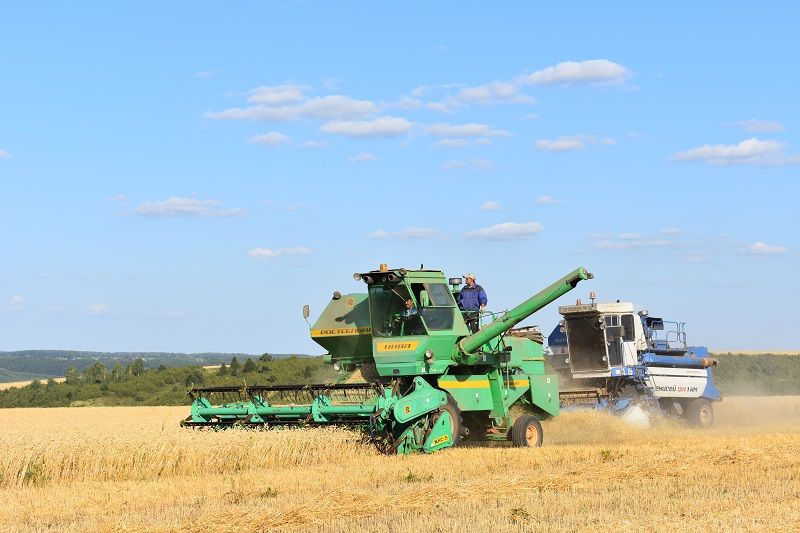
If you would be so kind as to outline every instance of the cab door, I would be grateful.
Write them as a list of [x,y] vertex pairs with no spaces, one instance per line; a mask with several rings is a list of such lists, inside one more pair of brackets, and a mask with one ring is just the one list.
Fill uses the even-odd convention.
[[619,315],[606,315],[604,318],[605,322],[605,326],[604,330],[607,349],[609,366],[623,366],[623,338]]

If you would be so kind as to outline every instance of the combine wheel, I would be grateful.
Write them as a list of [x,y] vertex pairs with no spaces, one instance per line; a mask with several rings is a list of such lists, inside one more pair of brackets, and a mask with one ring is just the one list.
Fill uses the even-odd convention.
[[708,400],[701,398],[697,398],[688,403],[685,410],[685,415],[690,425],[703,429],[709,428],[713,425],[714,417],[713,409],[711,404]]
[[453,446],[458,446],[461,441],[461,430],[463,421],[461,411],[456,402],[451,395],[447,394],[448,400],[440,409],[442,411],[446,411],[450,415],[452,431],[451,435],[453,439]]
[[512,442],[515,447],[541,447],[543,440],[543,432],[542,427],[538,419],[532,415],[521,415],[513,424],[511,432],[511,438]]

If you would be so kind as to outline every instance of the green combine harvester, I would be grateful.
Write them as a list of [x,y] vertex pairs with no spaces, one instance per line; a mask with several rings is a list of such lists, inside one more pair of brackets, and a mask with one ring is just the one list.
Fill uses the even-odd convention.
[[[325,359],[340,371],[373,368],[377,375],[373,383],[352,383],[274,386],[192,387],[191,415],[181,423],[186,427],[258,427],[334,425],[360,427],[383,454],[406,454],[418,451],[432,452],[459,444],[462,439],[511,440],[516,447],[541,446],[543,435],[539,419],[559,415],[558,376],[545,374],[541,337],[531,335],[531,329],[513,329],[518,323],[573,289],[581,281],[594,277],[580,267],[517,306],[497,317],[490,313],[491,321],[472,334],[468,326],[469,312],[460,310],[454,298],[462,278],[446,278],[441,271],[394,269],[381,265],[380,270],[354,274],[354,278],[367,284],[368,293],[336,294],[311,328],[311,338],[329,351]],[[510,408],[521,403],[528,414],[513,417]],[[304,306],[304,317],[309,317],[308,306]]]

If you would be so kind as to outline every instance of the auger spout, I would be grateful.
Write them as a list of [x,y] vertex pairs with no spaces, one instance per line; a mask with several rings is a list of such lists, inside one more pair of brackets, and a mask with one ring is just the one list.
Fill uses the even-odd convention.
[[520,322],[573,289],[580,281],[592,279],[593,275],[583,267],[579,267],[570,273],[533,296],[527,300],[508,311],[500,317],[482,328],[477,332],[460,340],[458,344],[460,351],[464,354],[472,354],[487,342],[511,329]]

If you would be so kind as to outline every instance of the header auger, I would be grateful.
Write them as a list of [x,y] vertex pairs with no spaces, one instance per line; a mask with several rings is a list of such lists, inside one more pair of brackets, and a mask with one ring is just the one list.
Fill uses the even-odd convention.
[[[593,276],[580,267],[500,316],[487,313],[493,320],[472,334],[462,312],[454,300],[461,278],[446,278],[440,270],[381,269],[353,275],[367,285],[367,293],[336,294],[311,328],[311,338],[330,352],[324,357],[338,369],[351,370],[373,365],[378,378],[372,383],[321,385],[226,387],[191,388],[192,414],[181,425],[192,427],[339,425],[355,426],[367,432],[378,449],[385,453],[431,452],[458,444],[463,439],[511,440],[515,446],[540,446],[543,433],[538,419],[559,414],[558,377],[545,374],[541,342],[529,335],[515,335],[512,327],[574,288],[580,282]],[[512,417],[509,407],[522,403],[530,414]],[[413,312],[407,312],[406,301],[413,302]]]

